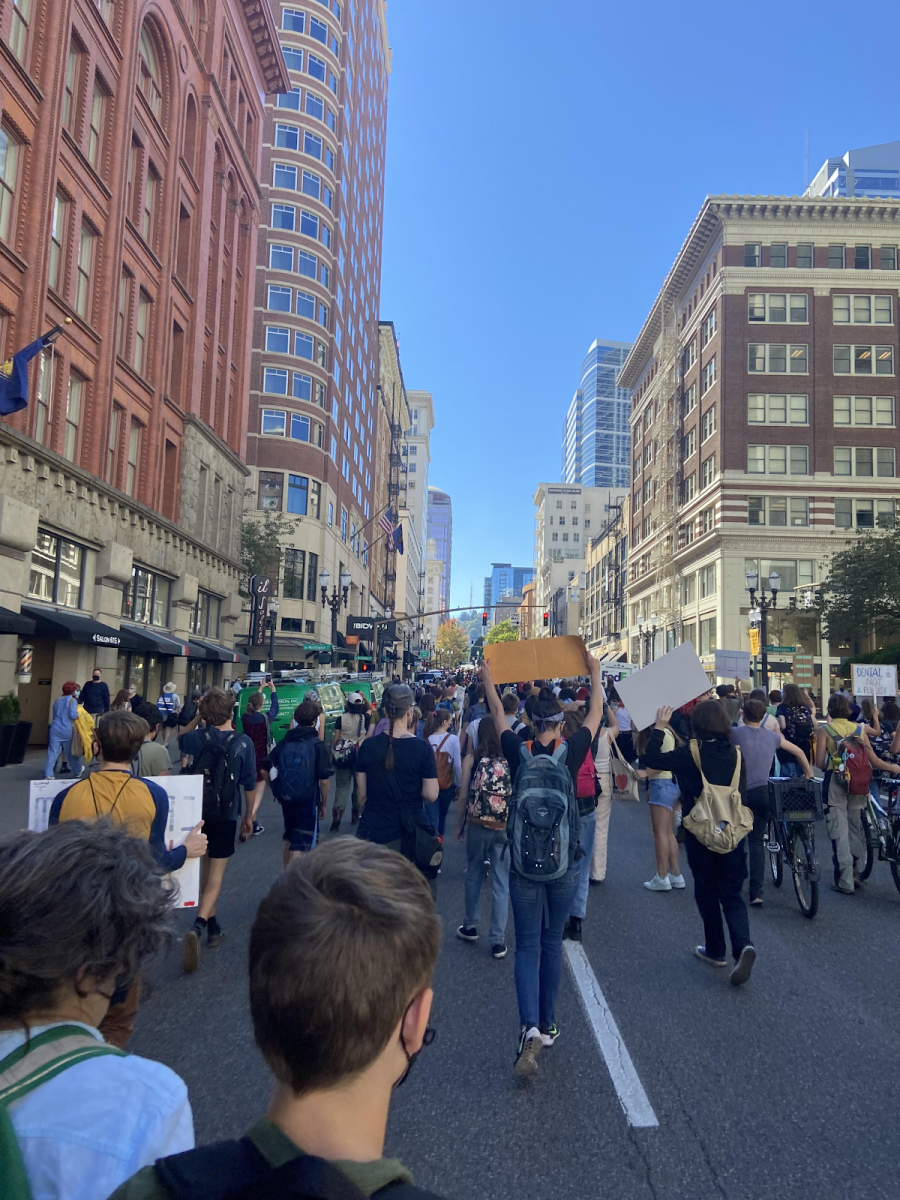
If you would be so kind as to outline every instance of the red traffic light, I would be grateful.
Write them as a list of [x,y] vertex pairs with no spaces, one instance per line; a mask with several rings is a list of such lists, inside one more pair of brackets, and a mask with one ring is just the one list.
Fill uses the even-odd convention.
[[483,612],[482,615],[482,624],[486,624],[488,619],[488,615],[487,612]]
[[545,628],[549,626],[549,613],[544,611],[543,618],[543,625]]

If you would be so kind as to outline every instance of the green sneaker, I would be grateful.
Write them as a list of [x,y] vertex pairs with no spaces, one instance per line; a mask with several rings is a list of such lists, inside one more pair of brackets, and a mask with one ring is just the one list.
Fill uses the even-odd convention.
[[560,1030],[558,1025],[555,1021],[548,1026],[540,1028],[542,1043],[544,1047],[552,1046],[560,1035]]

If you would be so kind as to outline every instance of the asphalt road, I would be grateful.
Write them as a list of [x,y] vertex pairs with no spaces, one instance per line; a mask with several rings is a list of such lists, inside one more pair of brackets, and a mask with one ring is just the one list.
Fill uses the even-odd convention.
[[[512,957],[494,962],[485,938],[470,946],[454,936],[462,916],[463,848],[449,843],[437,899],[446,934],[434,984],[436,1037],[393,1102],[386,1152],[404,1159],[422,1184],[449,1198],[673,1200],[758,1200],[762,1197],[892,1197],[900,1195],[896,1163],[897,1088],[900,900],[886,864],[877,864],[862,894],[846,899],[824,888],[819,914],[811,923],[801,916],[788,880],[779,893],[767,885],[764,907],[750,914],[759,956],[752,980],[744,989],[729,988],[724,975],[693,958],[692,947],[703,938],[691,892],[651,894],[640,885],[652,872],[652,844],[646,807],[616,805],[611,819],[609,877],[590,894],[583,945],[659,1123],[658,1128],[630,1128],[569,971],[565,965],[557,1015],[563,1036],[540,1056],[537,1077],[518,1081],[512,1073],[517,1027]],[[228,869],[219,916],[228,936],[191,977],[183,977],[177,953],[154,966],[131,1050],[169,1063],[189,1084],[199,1142],[240,1135],[265,1108],[270,1084],[250,1031],[245,982],[246,944],[255,906],[280,868],[280,811],[268,797],[260,814],[268,832],[241,847]],[[3,831],[24,824],[24,786],[7,789],[0,816]],[[831,850],[819,825],[820,857],[826,869]]]

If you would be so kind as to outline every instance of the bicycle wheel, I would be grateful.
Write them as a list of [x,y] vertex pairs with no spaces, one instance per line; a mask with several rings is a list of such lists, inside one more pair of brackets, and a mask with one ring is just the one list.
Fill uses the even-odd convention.
[[767,850],[769,858],[769,863],[774,887],[780,887],[783,881],[783,851],[778,834],[778,827],[776,823],[770,820],[768,824],[767,837]]
[[861,880],[866,880],[870,875],[873,868],[875,857],[875,848],[878,843],[877,832],[872,822],[868,809],[864,807],[860,813],[860,818],[863,839],[865,846],[865,861],[860,865],[858,873]]
[[792,865],[794,888],[801,911],[805,917],[811,919],[816,915],[819,899],[819,872],[815,857],[813,838],[804,828],[798,828],[792,831],[793,860]]
[[892,829],[893,837],[892,856],[890,862],[891,872],[897,889],[900,890],[900,818],[893,821]]

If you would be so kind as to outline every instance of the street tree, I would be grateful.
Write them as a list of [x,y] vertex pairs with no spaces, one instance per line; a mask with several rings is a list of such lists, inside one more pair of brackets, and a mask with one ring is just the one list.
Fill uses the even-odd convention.
[[509,619],[507,619],[492,626],[485,639],[486,644],[490,644],[517,641],[519,636],[517,629],[513,628]]
[[466,631],[457,620],[451,619],[441,624],[438,630],[436,641],[436,651],[439,663],[442,668],[452,668],[468,660],[469,654],[469,639]]
[[[246,574],[240,591],[246,596],[246,582],[254,574],[269,574],[277,587],[277,582],[282,552],[282,544],[295,530],[296,522],[285,517],[282,513],[268,510],[246,509],[242,517],[241,526],[241,561]],[[255,498],[255,494],[250,490],[244,494],[249,498]]]
[[900,625],[900,591],[896,585],[900,574],[900,529],[882,535],[868,534],[849,547],[833,556],[828,577],[822,588],[823,594],[822,613],[825,630],[832,643],[851,646],[871,631],[883,636],[896,632]]

